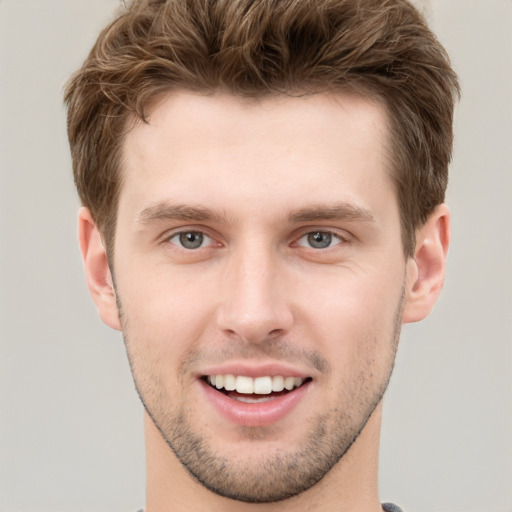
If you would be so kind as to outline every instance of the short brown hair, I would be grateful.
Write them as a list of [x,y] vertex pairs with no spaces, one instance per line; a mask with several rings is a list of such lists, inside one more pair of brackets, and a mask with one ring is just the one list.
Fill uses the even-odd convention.
[[454,103],[460,89],[446,53],[417,10],[407,0],[134,0],[101,34],[84,64],[67,85],[64,98],[68,106],[68,129],[75,181],[82,203],[89,208],[106,241],[107,249],[113,249],[118,197],[121,184],[122,143],[130,118],[146,119],[148,105],[160,95],[176,88],[208,94],[221,89],[235,95],[256,97],[297,92],[304,94],[350,90],[379,100],[386,106],[391,134],[391,166],[396,185],[401,216],[403,245],[406,256],[413,255],[416,231],[444,198],[452,146],[452,123]]

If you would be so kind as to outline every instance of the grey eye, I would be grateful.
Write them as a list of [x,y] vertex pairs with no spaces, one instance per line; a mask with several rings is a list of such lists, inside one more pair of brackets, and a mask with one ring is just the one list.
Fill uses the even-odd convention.
[[307,241],[309,245],[313,248],[320,249],[326,248],[330,246],[333,238],[331,233],[327,232],[318,231],[316,232],[312,232],[307,234]]
[[170,238],[170,242],[190,250],[197,249],[203,246],[204,243],[210,240],[208,237],[201,232],[195,231],[185,231],[176,234]]
[[319,231],[312,231],[305,234],[297,241],[297,245],[304,247],[315,249],[325,249],[333,247],[342,243],[345,240],[338,235],[329,231],[317,230]]

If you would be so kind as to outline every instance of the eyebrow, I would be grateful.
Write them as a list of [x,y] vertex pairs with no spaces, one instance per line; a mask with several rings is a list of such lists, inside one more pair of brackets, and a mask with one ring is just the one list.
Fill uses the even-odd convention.
[[225,215],[217,213],[210,209],[205,207],[192,206],[176,204],[171,204],[164,202],[160,202],[141,211],[138,216],[138,221],[143,224],[148,224],[164,220],[182,220],[194,222],[220,222],[225,220]]
[[332,205],[315,205],[299,209],[293,212],[289,216],[290,222],[311,222],[325,220],[335,220],[358,221],[372,223],[376,222],[374,214],[369,210],[358,205],[347,203],[341,203]]
[[[175,220],[195,222],[206,222],[227,223],[227,216],[223,213],[219,213],[205,207],[176,204],[170,204],[166,202],[162,202],[151,206],[142,210],[138,216],[138,221],[143,224],[149,224],[164,220]],[[371,211],[360,206],[349,203],[340,203],[332,205],[314,205],[298,209],[291,212],[288,216],[288,221],[292,223],[311,222],[326,220],[335,220],[358,221],[371,223],[375,223],[375,217]]]

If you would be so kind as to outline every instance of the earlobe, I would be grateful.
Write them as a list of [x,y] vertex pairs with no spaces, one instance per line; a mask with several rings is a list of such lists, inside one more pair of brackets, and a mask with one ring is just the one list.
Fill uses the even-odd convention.
[[78,221],[78,235],[80,248],[84,265],[84,269],[87,283],[90,293],[96,305],[99,315],[104,323],[114,329],[121,330],[121,325],[116,300],[115,291],[105,248],[99,231],[88,208],[82,207],[79,212]]
[[450,236],[450,213],[447,205],[443,204],[438,206],[422,227],[416,232],[416,245],[414,257],[409,258],[407,266],[406,295],[403,316],[403,323],[409,323],[422,320],[430,313],[442,289],[444,283],[446,264],[446,259]]

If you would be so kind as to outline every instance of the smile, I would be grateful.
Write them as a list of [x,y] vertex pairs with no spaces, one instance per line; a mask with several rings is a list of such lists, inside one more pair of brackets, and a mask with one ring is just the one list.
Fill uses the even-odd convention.
[[272,393],[277,393],[285,390],[290,391],[301,386],[305,380],[301,377],[263,376],[254,378],[247,376],[226,374],[228,375],[211,375],[206,378],[209,384],[219,390],[234,391],[241,394],[248,395],[254,394],[259,395],[268,395]]
[[231,423],[253,427],[274,424],[287,416],[304,397],[312,382],[312,377],[297,377],[280,375],[251,377],[246,375],[224,374],[202,376],[203,388],[210,403]]

